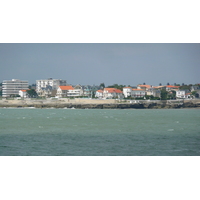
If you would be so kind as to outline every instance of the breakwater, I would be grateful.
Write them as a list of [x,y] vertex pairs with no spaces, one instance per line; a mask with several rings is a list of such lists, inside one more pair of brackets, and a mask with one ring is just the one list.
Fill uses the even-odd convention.
[[179,108],[200,108],[200,99],[184,100],[155,100],[157,101],[151,100],[153,101],[147,100],[122,100],[108,99],[104,100],[90,99],[72,99],[63,98],[59,99],[44,99],[46,100],[30,99],[10,100],[4,99],[0,100],[0,107],[18,107],[18,108],[22,107],[26,107],[41,108],[66,108],[87,109],[158,109]]

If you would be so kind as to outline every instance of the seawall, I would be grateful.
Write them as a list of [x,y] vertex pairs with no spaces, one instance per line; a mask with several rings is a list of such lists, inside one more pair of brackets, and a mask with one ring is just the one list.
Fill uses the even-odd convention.
[[45,108],[67,108],[88,109],[160,109],[181,108],[200,108],[200,99],[184,100],[172,100],[160,101],[158,100],[154,101],[144,100],[140,101],[128,100],[122,100],[108,99],[104,100],[90,99],[71,99],[64,98],[60,99],[50,99],[42,100],[34,99],[36,100],[31,99],[17,100],[5,100],[7,99],[0,100],[0,107],[24,107]]

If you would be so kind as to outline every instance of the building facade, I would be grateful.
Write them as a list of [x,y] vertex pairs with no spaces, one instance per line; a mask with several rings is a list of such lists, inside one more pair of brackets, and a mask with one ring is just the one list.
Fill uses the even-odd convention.
[[98,90],[97,89],[96,94],[95,96],[99,98],[108,99],[116,98],[120,99],[124,98],[123,92],[121,90],[114,88],[104,88],[104,90]]
[[177,91],[176,92],[176,97],[179,98],[185,98],[185,91],[183,90],[179,90]]
[[19,92],[19,96],[23,98],[27,98],[28,97],[27,90],[20,90]]
[[19,95],[19,91],[22,90],[27,90],[29,85],[28,82],[29,81],[24,81],[17,79],[14,79],[10,80],[4,80],[2,84],[2,97],[10,97]]
[[136,98],[141,98],[145,97],[146,93],[146,90],[142,89],[132,89],[131,97]]
[[40,80],[36,80],[36,91],[38,95],[39,96],[43,96],[47,97],[52,96],[52,92],[57,91],[57,90],[59,87],[60,86],[66,86],[67,84],[66,80],[56,79],[49,78],[49,79]]
[[132,91],[132,87],[124,87],[123,89],[123,93],[125,98],[130,97],[131,97]]

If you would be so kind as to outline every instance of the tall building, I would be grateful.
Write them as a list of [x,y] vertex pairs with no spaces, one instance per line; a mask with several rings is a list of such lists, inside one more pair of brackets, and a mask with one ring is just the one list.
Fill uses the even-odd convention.
[[22,90],[27,90],[29,85],[28,82],[29,81],[24,81],[17,79],[14,79],[10,80],[4,80],[2,84],[2,97],[9,97],[19,95],[19,91]]
[[51,96],[53,91],[57,90],[59,86],[66,86],[67,84],[66,80],[56,79],[49,78],[49,79],[40,80],[36,80],[36,91],[39,96]]

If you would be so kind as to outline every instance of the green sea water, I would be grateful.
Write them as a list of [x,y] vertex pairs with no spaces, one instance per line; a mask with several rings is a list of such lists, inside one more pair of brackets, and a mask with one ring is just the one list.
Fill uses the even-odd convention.
[[200,109],[141,109],[137,110],[133,109],[115,110],[93,109],[38,109],[2,108],[0,111],[0,155],[3,156],[200,156]]

